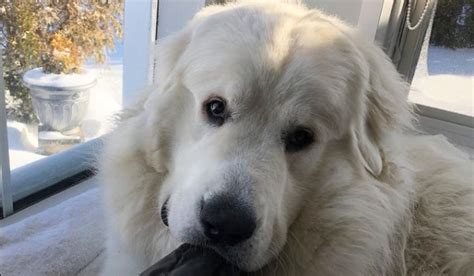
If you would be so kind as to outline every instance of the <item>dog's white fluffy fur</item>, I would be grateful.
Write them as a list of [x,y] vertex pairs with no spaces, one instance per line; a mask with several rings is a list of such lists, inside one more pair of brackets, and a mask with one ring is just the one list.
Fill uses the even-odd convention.
[[[200,199],[232,189],[255,207],[259,225],[252,238],[233,249],[217,251],[242,269],[265,275],[474,275],[474,191],[472,163],[443,137],[417,134],[413,127],[411,109],[406,100],[408,87],[389,60],[378,47],[360,37],[355,30],[335,18],[303,6],[267,1],[241,1],[223,6],[210,6],[198,13],[185,29],[161,42],[158,47],[159,63],[158,86],[150,88],[136,105],[124,113],[122,121],[109,138],[99,162],[99,176],[103,182],[109,221],[108,254],[104,275],[136,275],[184,242],[191,242],[199,229],[196,208]],[[317,137],[309,148],[293,153],[286,153],[280,135],[295,125],[302,125],[313,130]],[[212,96],[225,98],[231,111],[229,122],[218,128],[207,123],[202,103]],[[169,229],[160,220],[160,207],[169,198]]]

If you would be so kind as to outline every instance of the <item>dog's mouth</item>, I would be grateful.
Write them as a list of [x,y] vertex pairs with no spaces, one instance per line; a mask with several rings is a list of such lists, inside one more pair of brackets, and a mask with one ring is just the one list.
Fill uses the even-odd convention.
[[[249,261],[244,257],[248,254],[245,253],[246,249],[245,248],[249,249],[250,245],[249,244],[245,245],[229,246],[231,245],[215,245],[204,239],[200,238],[189,242],[185,242],[186,244],[190,244],[194,246],[205,247],[213,250],[218,255],[228,263],[233,266],[245,270],[246,265],[243,265]],[[169,228],[168,216],[170,211],[169,206],[169,197],[161,206],[160,214],[162,222],[165,226]]]

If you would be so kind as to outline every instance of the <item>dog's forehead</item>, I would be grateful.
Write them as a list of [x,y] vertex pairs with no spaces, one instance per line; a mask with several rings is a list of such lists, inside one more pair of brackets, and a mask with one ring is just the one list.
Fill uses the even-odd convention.
[[242,103],[246,101],[253,106],[258,105],[261,110],[266,106],[272,109],[280,107],[290,113],[306,114],[313,112],[321,112],[317,116],[329,117],[331,112],[338,112],[333,103],[346,105],[349,98],[347,94],[349,79],[354,73],[353,62],[350,57],[351,48],[346,36],[333,25],[323,20],[314,20],[307,22],[295,16],[286,17],[282,14],[260,13],[256,12],[241,19],[236,12],[223,16],[212,16],[204,21],[195,31],[191,42],[182,59],[186,61],[183,77],[184,84],[194,93],[200,102],[213,95],[217,95]]
[[[276,44],[273,35],[277,22],[260,13],[246,13],[236,9],[210,16],[197,26],[193,32],[192,39],[182,59],[186,61],[184,79],[186,85],[197,90],[210,91],[215,90],[220,93],[225,92],[229,93],[248,90],[256,81],[261,80],[265,76],[271,76],[271,74],[261,74],[270,69],[278,59],[269,56],[278,51],[274,48],[283,46],[287,47],[288,42]],[[212,79],[212,82],[202,82],[203,79]],[[288,51],[284,49],[280,53],[284,54]]]
[[[287,84],[295,84],[307,80],[310,73],[315,73],[314,68],[321,72],[328,71],[323,68],[318,68],[334,62],[346,49],[341,49],[346,45],[344,36],[338,31],[336,27],[323,21],[312,21],[306,22],[299,17],[278,13],[264,12],[257,9],[253,13],[243,12],[239,9],[235,9],[222,14],[218,13],[207,18],[200,23],[193,32],[192,39],[184,55],[185,81],[189,83],[188,87],[200,87],[204,90],[220,89],[230,86],[237,86],[242,90],[248,90],[243,88],[252,86],[256,83],[263,87],[272,88],[284,75],[285,71],[291,71],[291,78],[286,79]],[[214,80],[211,82],[202,82],[210,79]]]

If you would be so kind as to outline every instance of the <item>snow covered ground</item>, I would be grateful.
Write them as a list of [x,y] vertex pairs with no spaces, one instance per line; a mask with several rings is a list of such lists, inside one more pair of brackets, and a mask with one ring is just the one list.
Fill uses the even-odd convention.
[[474,48],[464,49],[452,49],[430,46],[428,50],[428,54],[424,56],[420,56],[419,67],[424,66],[428,68],[418,68],[412,85],[412,90],[409,96],[409,100],[416,103],[445,110],[469,116],[474,116]]

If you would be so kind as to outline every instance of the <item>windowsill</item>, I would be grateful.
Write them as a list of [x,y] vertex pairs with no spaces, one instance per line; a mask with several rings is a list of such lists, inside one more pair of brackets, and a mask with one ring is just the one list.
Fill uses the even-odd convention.
[[10,189],[12,190],[12,201],[16,202],[45,189],[64,180],[86,171],[93,169],[97,154],[100,150],[103,142],[103,136],[78,145],[72,148],[50,156],[47,158],[40,159],[11,171]]
[[12,215],[0,220],[0,228],[16,223],[25,219],[29,217],[32,217],[67,200],[83,193],[98,186],[96,179],[93,177],[86,180],[63,191],[49,197],[34,204],[29,207],[22,210]]
[[105,236],[105,223],[101,197],[101,192],[96,178],[91,178],[14,214],[0,221],[0,227],[4,236],[1,253],[0,264],[3,273],[11,275],[99,275],[104,254]]
[[[421,91],[414,87],[410,92],[408,100],[413,103],[447,111],[472,117],[474,116],[473,102],[474,103],[473,92],[468,90],[463,90],[453,91],[453,89],[448,87],[448,83],[444,89],[442,83],[438,83],[431,80],[428,80],[430,87],[431,85],[441,87],[435,90],[427,88],[426,91],[433,91],[429,95],[427,92]],[[464,86],[470,85],[472,87],[474,81],[473,77],[472,80],[468,80],[469,84],[464,84]],[[447,92],[444,94],[437,93],[441,90]],[[458,95],[457,97],[453,97],[454,93]],[[467,81],[459,80],[460,83]]]
[[474,117],[474,69],[474,48],[467,48],[451,49],[433,46],[429,46],[425,54],[421,53],[409,97],[409,101],[418,104],[459,114],[471,117]]

